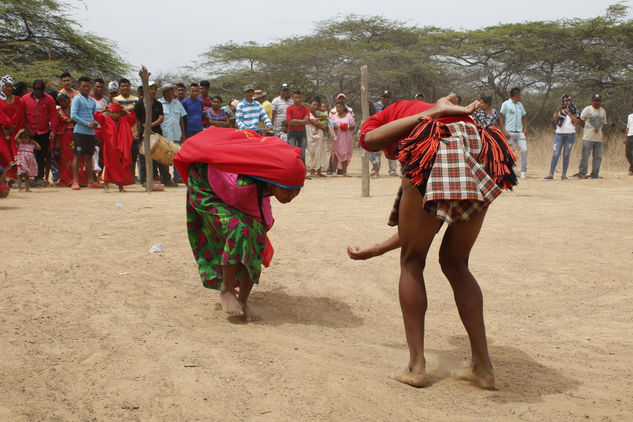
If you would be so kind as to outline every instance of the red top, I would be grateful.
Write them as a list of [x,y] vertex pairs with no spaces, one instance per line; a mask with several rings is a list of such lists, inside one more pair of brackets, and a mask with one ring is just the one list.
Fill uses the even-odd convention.
[[187,184],[190,163],[206,163],[221,171],[246,175],[289,188],[301,187],[305,179],[305,167],[301,159],[301,149],[290,145],[281,139],[272,136],[262,137],[254,131],[215,127],[211,127],[187,139],[178,153],[174,158],[174,164]]
[[25,125],[32,134],[44,134],[52,131],[56,133],[58,132],[57,125],[57,116],[55,100],[49,95],[44,93],[42,98],[36,100],[32,93],[22,96],[22,102],[24,107],[25,119]]
[[[427,103],[417,100],[399,100],[372,116],[362,125],[359,139],[359,143],[361,147],[368,151],[377,152],[366,147],[364,141],[364,137],[368,132],[392,121],[417,114],[427,110],[433,107],[434,103]],[[446,124],[460,121],[464,121],[470,123],[474,123],[469,116],[448,116],[436,120]]]
[[[293,104],[288,106],[286,110],[286,120],[289,122],[294,119],[301,120],[309,120],[310,111],[308,107],[304,105],[298,107]],[[289,131],[296,131],[305,130],[306,125],[291,126],[289,123],[288,128]]]

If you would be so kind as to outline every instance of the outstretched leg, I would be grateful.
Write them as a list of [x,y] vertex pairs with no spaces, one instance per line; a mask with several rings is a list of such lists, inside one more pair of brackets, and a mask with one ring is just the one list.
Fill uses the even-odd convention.
[[467,221],[455,223],[448,227],[442,241],[439,256],[440,264],[443,272],[450,282],[460,317],[469,337],[472,353],[472,360],[471,367],[460,377],[470,381],[478,387],[488,389],[494,389],[494,375],[488,352],[483,315],[483,299],[481,290],[476,280],[469,270],[468,263],[470,251],[476,240],[485,217],[486,209]]
[[236,276],[240,264],[233,264],[231,265],[223,265],[223,280],[222,289],[220,293],[220,299],[223,311],[232,316],[244,316],[244,311],[242,306],[239,302],[235,295]]
[[423,274],[427,252],[442,222],[424,210],[422,196],[417,188],[409,183],[408,179],[402,178],[403,195],[399,208],[399,225],[398,229],[401,246],[399,294],[410,358],[408,366],[402,374],[393,378],[399,381],[419,388],[427,384],[424,352],[424,325],[427,300]]

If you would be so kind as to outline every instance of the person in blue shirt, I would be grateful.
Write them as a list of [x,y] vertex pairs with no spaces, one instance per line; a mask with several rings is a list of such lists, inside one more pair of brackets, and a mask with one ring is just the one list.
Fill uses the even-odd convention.
[[97,103],[90,95],[92,85],[92,81],[88,76],[83,76],[78,79],[79,95],[76,96],[71,104],[71,118],[75,123],[73,139],[74,147],[74,157],[72,166],[73,172],[73,182],[71,186],[72,190],[79,190],[78,177],[80,161],[82,161],[88,178],[88,187],[95,188],[102,186],[95,182],[92,167],[92,157],[94,153],[96,144],[95,129],[99,125],[93,117],[97,110]]
[[499,127],[511,146],[518,145],[520,150],[522,163],[520,177],[526,179],[528,153],[526,137],[527,125],[526,111],[521,103],[521,92],[520,88],[516,87],[511,89],[510,94],[510,98],[503,103],[499,112]]
[[191,83],[189,91],[189,96],[182,101],[182,105],[186,112],[185,130],[186,134],[186,139],[202,131],[203,129],[203,101],[200,97],[200,89],[198,83]]

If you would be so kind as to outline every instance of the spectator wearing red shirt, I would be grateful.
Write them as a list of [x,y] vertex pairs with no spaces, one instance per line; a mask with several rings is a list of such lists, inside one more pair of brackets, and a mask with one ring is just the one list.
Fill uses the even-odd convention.
[[45,166],[50,163],[50,158],[49,143],[55,139],[58,123],[55,100],[49,95],[44,92],[45,85],[43,80],[35,80],[32,85],[33,91],[22,98],[25,115],[25,126],[33,136],[33,138],[42,148],[35,151],[35,155],[38,166],[38,173],[32,186],[41,185],[44,174]]
[[294,146],[301,148],[301,158],[305,164],[306,133],[306,124],[308,124],[310,119],[310,111],[308,107],[303,104],[303,97],[301,92],[297,90],[293,94],[293,100],[294,104],[288,106],[286,110],[286,120],[288,123],[288,144]]

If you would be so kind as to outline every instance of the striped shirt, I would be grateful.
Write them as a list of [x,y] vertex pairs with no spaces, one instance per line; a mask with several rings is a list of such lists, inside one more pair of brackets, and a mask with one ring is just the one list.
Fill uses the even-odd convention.
[[251,104],[244,98],[238,105],[236,109],[236,122],[238,129],[248,129],[259,130],[259,123],[260,119],[263,121],[266,127],[272,126],[272,123],[260,103],[254,100]]

